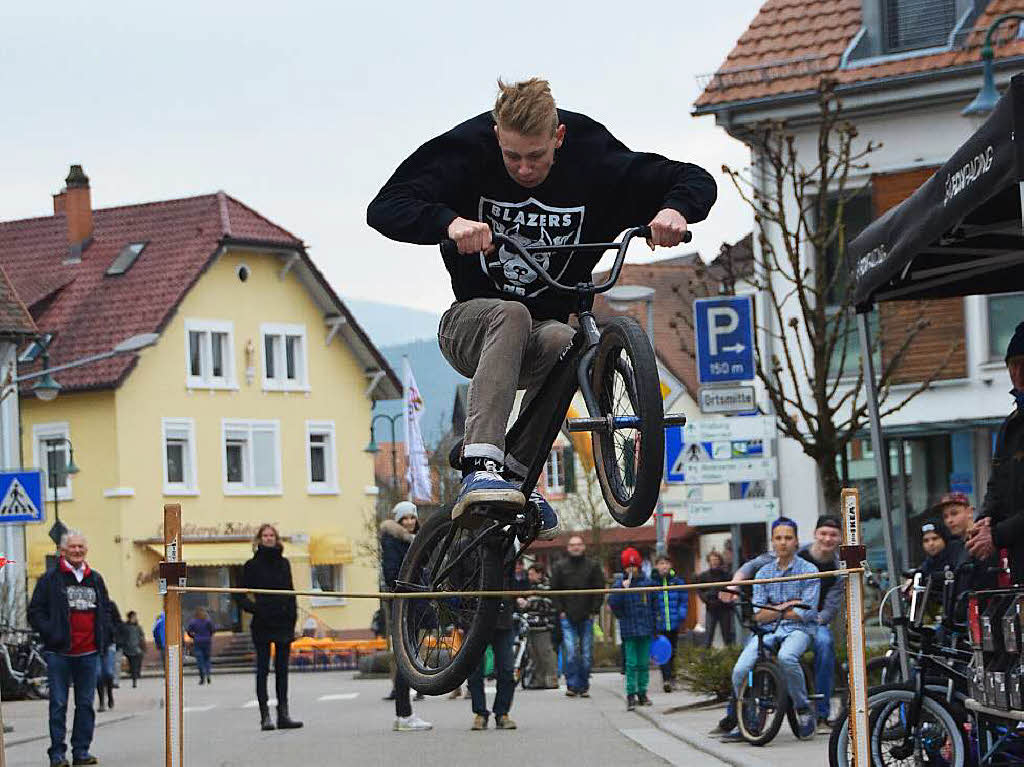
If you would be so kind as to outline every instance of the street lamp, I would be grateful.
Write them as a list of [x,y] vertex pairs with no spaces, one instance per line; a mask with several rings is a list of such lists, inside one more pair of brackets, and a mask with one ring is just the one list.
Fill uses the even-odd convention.
[[379,419],[384,419],[390,423],[391,443],[391,449],[392,479],[391,483],[393,500],[397,497],[397,459],[396,422],[403,417],[402,413],[392,416],[383,413],[375,415],[371,420],[370,431],[370,440],[363,452],[374,454],[380,451],[374,437],[374,426]]
[[[60,478],[79,473],[79,469],[74,460],[74,452],[73,445],[70,439],[66,437],[55,437],[44,440],[47,454],[47,479],[53,490],[54,513],[55,521],[48,534],[55,544],[59,546],[61,538],[67,529],[60,520],[59,513],[59,504],[58,487]],[[58,467],[56,460],[56,446],[67,444],[69,453],[68,464],[63,467]]]
[[990,25],[986,33],[981,54],[983,65],[983,84],[974,100],[960,112],[964,117],[978,117],[983,118],[994,110],[1000,97],[994,81],[994,53],[992,45],[992,37],[997,28],[1006,21],[1011,20],[1024,21],[1024,14],[1011,12],[997,17]]
[[652,346],[654,348],[654,304],[655,290],[650,287],[638,285],[617,285],[606,291],[605,295],[611,308],[615,311],[624,312],[629,311],[630,305],[636,302],[642,302],[646,304],[647,314],[647,333]]

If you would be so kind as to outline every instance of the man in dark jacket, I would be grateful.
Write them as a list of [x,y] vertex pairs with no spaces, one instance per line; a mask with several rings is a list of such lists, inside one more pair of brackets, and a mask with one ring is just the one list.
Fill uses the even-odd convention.
[[70,530],[61,537],[61,555],[55,568],[47,572],[37,581],[28,609],[28,621],[42,638],[48,670],[50,747],[48,753],[51,766],[68,767],[66,756],[66,713],[70,686],[75,689],[75,711],[71,739],[72,765],[99,764],[89,751],[93,736],[95,716],[93,702],[99,666],[98,659],[111,642],[110,610],[108,594],[102,577],[86,563],[87,541],[81,532]]
[[1024,465],[1021,460],[1024,455],[1024,321],[1017,326],[1008,346],[1005,359],[1012,385],[1011,393],[1015,402],[1015,409],[1003,422],[997,436],[990,477],[980,513],[967,544],[969,552],[977,559],[987,559],[999,548],[1009,548],[1012,583],[1024,583]]
[[[547,375],[574,334],[567,320],[576,309],[575,297],[549,289],[513,250],[492,247],[492,233],[500,233],[526,246],[608,241],[624,229],[648,223],[652,228],[651,246],[675,246],[683,240],[689,224],[705,219],[718,193],[712,176],[696,165],[672,161],[655,154],[630,151],[601,124],[583,114],[557,109],[547,81],[536,78],[513,84],[501,83],[493,112],[477,115],[423,145],[402,163],[367,208],[367,223],[391,239],[418,244],[437,244],[448,238],[457,248],[442,254],[457,299],[440,321],[438,336],[441,352],[454,368],[472,380],[461,459],[464,481],[452,517],[478,501],[520,508],[527,502],[514,480],[524,478],[544,436],[541,430],[525,429],[515,443],[506,445],[506,427],[518,388],[526,389],[520,412],[529,409]],[[568,285],[590,280],[600,252],[552,252],[536,256],[554,278]],[[536,490],[530,497],[541,513],[540,540],[553,539],[558,533],[558,516]]]
[[[719,627],[723,642],[727,645],[731,645],[734,640],[734,612],[732,606],[721,601],[719,588],[699,589],[698,594],[705,605],[705,647],[712,647],[715,626]],[[698,575],[696,581],[700,583],[718,583],[730,581],[731,576],[726,569],[722,555],[716,551],[712,551],[707,556],[708,569]]]
[[[553,601],[558,612],[562,631],[562,655],[567,688],[566,695],[570,697],[589,697],[589,680],[593,649],[593,632],[592,619],[599,611],[603,602],[603,594],[554,596]],[[585,543],[580,535],[572,535],[567,544],[568,556],[554,566],[551,579],[551,590],[604,588],[605,580],[600,565],[585,556]]]

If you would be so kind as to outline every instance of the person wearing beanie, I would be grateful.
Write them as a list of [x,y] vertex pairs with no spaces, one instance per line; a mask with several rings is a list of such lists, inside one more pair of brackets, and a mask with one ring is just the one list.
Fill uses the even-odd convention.
[[625,679],[627,698],[627,710],[632,710],[638,705],[648,706],[653,704],[647,696],[649,677],[650,649],[655,630],[655,612],[657,600],[653,599],[653,594],[645,592],[633,594],[628,593],[629,589],[657,585],[644,576],[641,570],[643,560],[639,552],[634,547],[628,547],[620,554],[624,572],[617,574],[611,588],[622,590],[608,596],[609,605],[619,622],[619,631],[622,641],[625,660]]
[[[385,519],[380,526],[381,575],[387,590],[393,590],[406,554],[419,527],[417,506],[408,500],[396,503],[392,510],[392,519]],[[394,700],[395,704],[396,718],[393,727],[394,731],[424,731],[432,728],[432,724],[423,720],[413,713],[410,698],[410,690],[407,680],[394,668],[393,690],[384,700]],[[418,694],[416,699],[423,699]],[[385,608],[388,614],[390,608]]]
[[[816,725],[816,713],[811,710],[800,657],[814,644],[821,627],[828,628],[821,621],[819,578],[753,585],[753,604],[770,606],[778,609],[757,609],[753,617],[758,623],[769,624],[772,631],[763,638],[766,642],[774,644],[789,694],[797,713],[799,738],[813,737]],[[779,517],[771,524],[771,543],[774,555],[754,573],[754,580],[818,573],[818,568],[806,557],[798,555],[798,530],[796,522],[786,517]],[[733,668],[732,675],[733,694],[738,697],[740,688],[757,661],[758,637],[750,636]],[[830,524],[835,518],[820,519],[815,541],[819,531],[824,531],[822,537],[829,538],[840,531]],[[743,740],[737,728],[725,735],[728,741]]]
[[1021,482],[1018,456],[1024,453],[1024,322],[1018,324],[1008,345],[1005,360],[1012,385],[1010,393],[1014,397],[1015,408],[1002,424],[997,435],[990,475],[980,512],[967,542],[967,550],[976,559],[983,560],[990,557],[1000,548],[1008,549],[1012,583],[1024,583],[1024,486]]

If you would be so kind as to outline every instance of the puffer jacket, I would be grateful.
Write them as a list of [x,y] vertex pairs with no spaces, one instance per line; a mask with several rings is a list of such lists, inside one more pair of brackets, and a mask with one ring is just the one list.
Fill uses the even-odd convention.
[[641,587],[658,585],[640,573],[633,578],[628,589],[623,586],[624,575],[620,573],[616,576],[611,588],[621,590],[608,595],[608,603],[619,622],[620,635],[624,639],[639,637],[653,637],[655,622],[654,614],[656,601],[652,599],[656,594],[644,592],[631,594],[630,590]]
[[[254,615],[250,628],[254,641],[258,643],[267,641],[290,642],[294,637],[294,629],[297,618],[296,596],[288,595],[254,594],[255,599],[240,598],[240,607]],[[281,547],[268,547],[260,545],[254,555],[243,567],[242,588],[290,590],[294,588],[289,561],[284,557]]]
[[[652,594],[654,601],[655,628],[658,632],[675,630],[682,626],[687,617],[689,597],[687,590],[668,590],[663,592]],[[670,570],[668,576],[664,578],[655,570],[652,574],[653,585],[661,586],[684,585],[685,581],[680,577],[676,576],[674,570]]]
[[552,599],[543,593],[550,590],[549,583],[545,580],[537,584],[527,587],[538,593],[527,598],[527,605],[524,612],[530,631],[551,631],[555,626],[557,615]]
[[382,576],[387,587],[393,588],[400,571],[405,556],[412,542],[414,536],[399,523],[391,519],[385,519],[380,526],[380,543]]

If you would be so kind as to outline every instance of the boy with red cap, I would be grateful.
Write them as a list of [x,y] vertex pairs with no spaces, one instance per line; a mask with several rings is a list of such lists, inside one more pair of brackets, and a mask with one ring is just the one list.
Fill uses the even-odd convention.
[[628,589],[657,585],[641,573],[642,557],[636,548],[628,547],[620,554],[624,573],[616,575],[612,588],[623,589],[622,593],[609,594],[609,605],[619,622],[620,635],[622,639],[626,670],[627,710],[633,710],[636,705],[653,705],[647,695],[649,677],[649,657],[655,622],[654,612],[655,602],[647,592],[627,594]]

